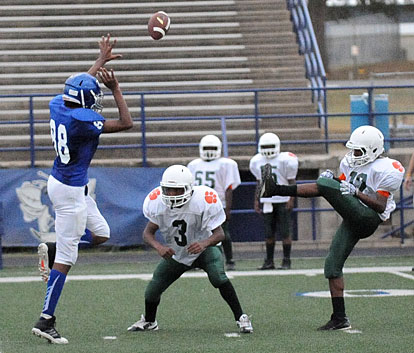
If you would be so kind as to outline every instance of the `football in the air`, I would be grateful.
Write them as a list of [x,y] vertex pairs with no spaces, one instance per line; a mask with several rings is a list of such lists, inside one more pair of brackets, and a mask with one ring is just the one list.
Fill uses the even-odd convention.
[[167,13],[166,13],[162,11],[158,11],[150,17],[148,24],[148,31],[150,35],[154,40],[158,40],[163,38],[167,33],[170,27],[171,20]]

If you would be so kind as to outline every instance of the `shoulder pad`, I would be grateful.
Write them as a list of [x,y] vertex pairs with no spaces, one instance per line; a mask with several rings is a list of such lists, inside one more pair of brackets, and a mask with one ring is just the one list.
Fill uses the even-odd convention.
[[154,189],[148,194],[147,198],[148,197],[151,201],[158,199],[156,198],[160,197],[161,193],[161,189],[162,188],[158,187]]
[[73,109],[72,116],[73,118],[80,121],[90,122],[97,121],[105,121],[104,117],[98,113],[90,109],[83,108]]
[[50,100],[49,105],[49,106],[54,105],[59,105],[63,104],[63,100],[62,95],[58,95],[54,97]]
[[202,205],[209,204],[215,204],[219,202],[220,202],[219,198],[216,191],[213,189],[207,186],[203,185],[198,185],[200,186],[194,186],[193,191],[194,189],[194,193],[193,195],[194,199],[199,200],[198,202],[201,202]]
[[296,159],[298,158],[294,153],[290,152],[280,152],[279,156],[281,160],[282,159]]
[[221,161],[227,164],[236,164],[237,166],[237,162],[234,160],[228,157],[222,157],[218,160]]
[[259,153],[256,154],[252,157],[250,161],[253,162],[254,162],[261,159],[263,156]]

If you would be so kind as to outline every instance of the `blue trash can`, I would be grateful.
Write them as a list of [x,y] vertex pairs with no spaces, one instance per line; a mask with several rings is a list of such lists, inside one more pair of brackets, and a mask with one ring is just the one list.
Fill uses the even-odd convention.
[[[389,105],[388,94],[379,94],[374,96],[374,103],[375,111],[378,115],[375,116],[375,125],[383,134],[385,139],[390,139],[389,122],[389,114],[382,115],[378,113],[389,113]],[[388,141],[384,143],[385,151],[388,151],[390,147],[390,142]]]
[[[360,126],[365,125],[369,125],[369,117],[368,96],[366,93],[362,95],[350,95],[351,107],[351,113],[356,115],[351,115],[351,132]],[[389,130],[389,115],[385,114],[381,116],[381,113],[388,113],[389,107],[388,98],[388,94],[379,94],[373,96],[372,108],[374,112],[378,114],[374,116],[374,124],[383,134],[385,139],[389,139],[390,135]],[[390,147],[390,143],[388,141],[384,143],[385,151],[388,151]]]
[[351,113],[356,115],[351,115],[351,133],[360,126],[365,125],[369,125],[369,112],[367,96],[365,95],[350,95],[351,105]]

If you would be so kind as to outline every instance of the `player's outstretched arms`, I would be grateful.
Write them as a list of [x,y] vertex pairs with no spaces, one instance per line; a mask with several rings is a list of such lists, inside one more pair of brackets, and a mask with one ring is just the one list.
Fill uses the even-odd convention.
[[118,108],[119,116],[119,120],[107,120],[104,122],[103,133],[110,133],[122,131],[129,129],[133,127],[133,121],[126,102],[124,98],[117,79],[112,69],[109,71],[104,68],[100,68],[98,73],[99,79],[103,82],[105,86],[111,90]]
[[116,45],[117,41],[115,38],[111,43],[111,37],[109,32],[106,37],[102,36],[99,42],[100,53],[98,57],[93,65],[88,71],[89,74],[95,76],[100,68],[105,65],[109,61],[114,60],[122,57],[122,54],[112,54],[112,50]]

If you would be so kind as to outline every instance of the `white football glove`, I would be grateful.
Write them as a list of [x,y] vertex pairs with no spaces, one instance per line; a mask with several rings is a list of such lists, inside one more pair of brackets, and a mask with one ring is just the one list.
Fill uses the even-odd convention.
[[356,187],[352,184],[346,181],[341,181],[340,188],[342,195],[353,195],[357,196],[359,192],[358,188]]
[[328,169],[327,170],[321,173],[320,176],[320,177],[324,177],[327,178],[332,179],[334,178],[334,174],[333,171],[332,171]]

